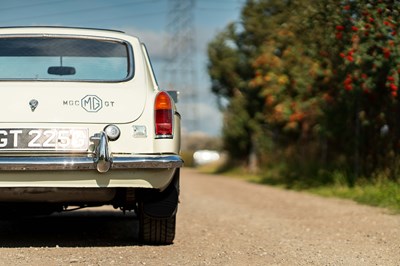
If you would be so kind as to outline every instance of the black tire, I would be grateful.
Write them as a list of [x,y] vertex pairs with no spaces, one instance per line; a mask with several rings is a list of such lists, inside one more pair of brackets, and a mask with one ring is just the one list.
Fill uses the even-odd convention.
[[179,198],[179,178],[180,172],[177,168],[173,179],[169,186],[163,192],[149,193],[149,192],[142,195],[142,199],[138,204],[139,230],[139,239],[142,244],[165,245],[172,244],[175,237],[176,225],[176,216]]
[[140,228],[139,232],[140,236],[140,241],[145,244],[164,245],[172,244],[175,237],[176,225],[176,214],[168,218],[153,218],[142,213],[139,223]]

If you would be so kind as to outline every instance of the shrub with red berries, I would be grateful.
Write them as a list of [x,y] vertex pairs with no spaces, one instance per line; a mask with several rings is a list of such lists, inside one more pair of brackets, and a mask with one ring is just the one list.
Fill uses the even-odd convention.
[[[346,154],[358,168],[360,172],[355,174],[363,174],[367,175],[378,168],[385,169],[395,169],[389,158],[389,154],[394,157],[400,153],[399,141],[400,137],[400,96],[399,92],[400,82],[400,39],[398,33],[400,29],[400,1],[378,0],[345,0],[340,2],[333,31],[332,42],[334,47],[340,47],[336,55],[337,61],[333,67],[337,69],[338,89],[335,96],[337,105],[333,107],[328,121],[337,120],[342,121],[327,131],[335,132],[337,138],[347,139],[353,151],[349,148]],[[390,128],[384,138],[380,133],[380,129],[385,126]],[[339,142],[338,146],[344,144]]]
[[[356,90],[365,92],[366,85],[369,92],[374,91],[380,95],[384,92],[394,98],[397,98],[397,89],[399,86],[399,73],[398,71],[400,63],[400,41],[397,35],[399,28],[399,21],[400,1],[370,0],[366,2],[362,1],[347,0],[342,3],[342,11],[340,20],[341,24],[336,26],[336,34],[340,34],[340,39],[336,38],[339,46],[341,41],[344,49],[339,55],[343,59],[341,68],[344,72],[343,76],[344,78],[343,87],[345,91]],[[356,78],[350,82],[347,75],[357,76],[364,72],[363,82],[358,82]]]

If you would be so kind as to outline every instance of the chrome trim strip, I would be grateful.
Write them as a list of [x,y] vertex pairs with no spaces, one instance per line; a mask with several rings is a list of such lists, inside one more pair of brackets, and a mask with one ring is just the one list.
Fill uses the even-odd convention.
[[173,139],[173,135],[157,135],[156,134],[155,139]]
[[[17,171],[62,170],[97,170],[97,164],[94,157],[59,157],[41,156],[31,157],[19,156],[17,157],[0,157],[0,171]],[[166,155],[152,156],[148,155],[146,156],[124,156],[112,157],[111,169],[165,169],[178,168],[183,166],[183,161],[179,155]]]
[[112,169],[118,169],[151,168],[155,168],[155,169],[159,168],[168,169],[175,168],[179,168],[183,166],[183,161],[180,156],[174,155],[165,155],[167,156],[147,157],[119,157],[113,158]]
[[47,29],[70,29],[75,30],[73,29],[84,30],[102,31],[106,31],[118,33],[125,33],[124,31],[111,29],[104,28],[100,28],[82,27],[56,26],[2,26],[0,29],[36,29],[40,28]]

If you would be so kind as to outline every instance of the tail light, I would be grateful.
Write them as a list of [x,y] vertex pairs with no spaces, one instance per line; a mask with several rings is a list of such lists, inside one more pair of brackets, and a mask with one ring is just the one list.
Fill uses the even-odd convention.
[[165,92],[159,92],[156,97],[155,102],[154,108],[155,116],[155,130],[156,138],[173,138],[173,115],[172,104],[170,96]]

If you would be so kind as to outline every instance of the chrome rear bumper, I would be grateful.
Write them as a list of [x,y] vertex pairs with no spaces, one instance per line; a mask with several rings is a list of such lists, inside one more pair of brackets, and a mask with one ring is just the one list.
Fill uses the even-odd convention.
[[[28,157],[24,157],[0,157],[0,171],[10,171],[17,170],[21,171],[36,170],[94,170],[98,169],[98,163],[96,162],[96,158],[86,157],[50,157],[46,156]],[[110,169],[131,169],[140,168],[165,169],[178,168],[183,165],[182,159],[176,155],[166,155],[164,156],[136,156],[110,157]]]
[[91,139],[95,145],[95,151],[93,154],[82,156],[83,155],[69,156],[0,156],[0,171],[9,171],[52,170],[96,170],[102,173],[109,171],[111,169],[141,169],[145,168],[154,169],[171,169],[183,166],[183,161],[179,155],[134,155],[130,156],[110,154],[108,150],[108,140],[104,132],[100,132],[91,138]]

